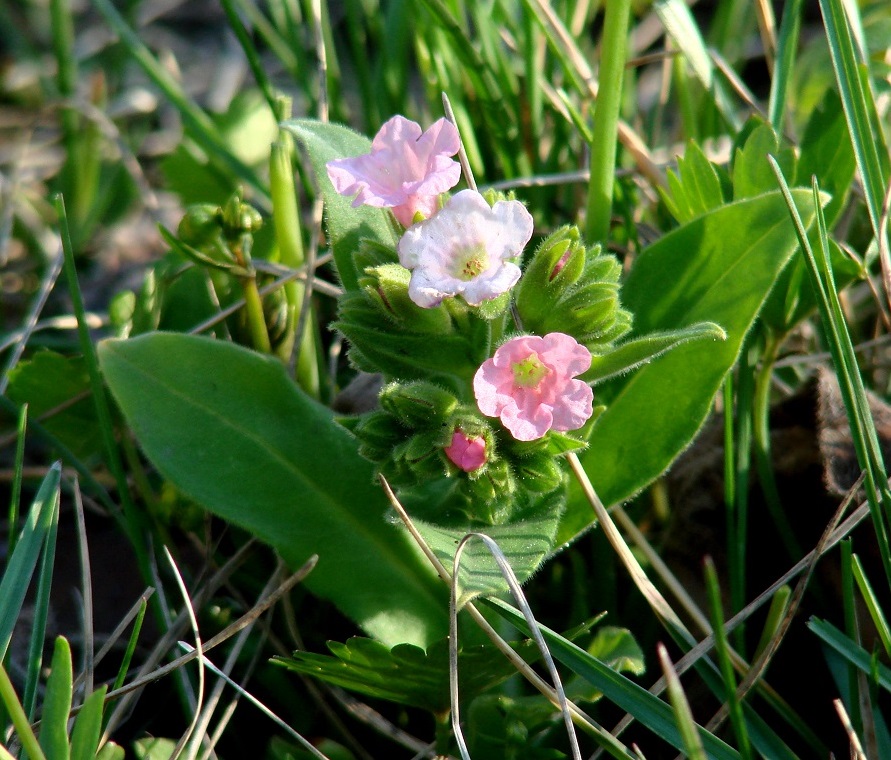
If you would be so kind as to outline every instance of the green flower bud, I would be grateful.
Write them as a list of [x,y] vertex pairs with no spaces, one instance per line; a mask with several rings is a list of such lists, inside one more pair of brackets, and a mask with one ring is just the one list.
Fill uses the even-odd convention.
[[393,416],[381,410],[376,410],[360,417],[346,418],[340,418],[340,423],[354,434],[360,443],[359,450],[360,455],[373,462],[378,463],[389,460],[394,448],[406,438],[406,431]]
[[414,429],[422,428],[426,429],[435,428],[439,431],[458,407],[458,400],[453,394],[433,384],[419,381],[420,382],[403,383],[393,382],[383,388],[379,396],[381,407],[394,416],[406,427]]
[[240,192],[234,192],[222,209],[222,220],[223,230],[226,237],[232,239],[258,231],[262,226],[263,222],[262,217],[256,209],[242,201]]
[[408,288],[411,275],[410,271],[398,264],[385,264],[366,269],[366,274],[359,281],[360,286],[372,302],[374,302],[387,318],[399,324],[409,324],[413,330],[420,332],[445,334],[452,331],[451,317],[443,306],[426,309],[418,307],[409,297]]
[[352,253],[353,260],[356,271],[360,274],[371,268],[387,264],[399,264],[398,255],[394,248],[375,241],[370,239],[361,239],[358,250]]
[[559,487],[563,481],[563,473],[558,460],[547,454],[542,453],[525,458],[519,461],[515,467],[516,474],[525,489],[539,493],[547,493]]
[[211,204],[196,204],[188,207],[177,229],[177,236],[183,242],[200,250],[219,245],[222,233],[221,207]]
[[485,467],[481,468],[462,481],[462,490],[468,501],[467,512],[474,518],[492,524],[499,522],[501,517],[510,511],[511,503],[516,491],[516,482],[509,464],[503,460],[488,463]]
[[601,353],[631,329],[631,315],[620,306],[619,296],[621,267],[613,255],[601,253],[599,246],[587,250],[576,227],[564,227],[556,231],[542,243],[526,270],[515,292],[516,305],[525,329],[539,335],[557,332],[569,334],[594,353]]
[[486,323],[465,314],[466,325],[458,324],[445,305],[431,309],[422,309],[410,303],[415,315],[410,318],[401,310],[407,307],[407,285],[400,286],[386,278],[380,289],[365,287],[360,291],[347,292],[339,301],[339,319],[333,324],[349,341],[349,359],[356,368],[369,372],[378,372],[391,378],[436,380],[450,386],[456,377],[468,383],[487,356]]

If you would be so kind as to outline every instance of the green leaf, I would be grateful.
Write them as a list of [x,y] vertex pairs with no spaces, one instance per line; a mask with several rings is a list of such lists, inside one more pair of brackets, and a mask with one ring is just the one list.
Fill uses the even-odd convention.
[[[634,315],[637,334],[677,329],[708,319],[722,325],[728,336],[725,342],[695,341],[671,351],[629,375],[603,384],[598,400],[608,405],[593,429],[588,449],[580,458],[604,504],[611,504],[630,497],[663,472],[690,441],[705,421],[714,396],[737,357],[743,339],[780,272],[796,248],[797,240],[780,192],[774,192],[719,208],[672,232],[641,252],[623,288],[623,301]],[[578,488],[573,486],[557,544],[570,539],[592,520],[592,513]],[[794,196],[807,220],[814,218],[811,192],[800,190]]]
[[[327,642],[332,656],[303,651],[294,652],[291,657],[275,657],[272,661],[289,669],[368,696],[425,709],[435,713],[445,713],[449,707],[449,677],[448,638],[431,643],[427,651],[410,644],[401,644],[391,648],[371,639],[354,637],[345,642]],[[460,692],[466,700],[504,680],[515,672],[515,668],[490,645],[463,647],[459,653],[458,667]],[[529,655],[534,656],[535,650],[530,648]]]
[[280,362],[227,343],[191,336],[157,333],[126,341],[104,341],[99,348],[100,363],[110,387],[145,452],[161,473],[191,498],[219,516],[241,526],[276,548],[287,562],[296,568],[315,552],[321,560],[305,582],[313,592],[332,601],[371,634],[390,644],[409,642],[423,646],[443,634],[446,624],[445,590],[407,535],[384,519],[388,504],[373,481],[371,465],[359,456],[355,439],[333,422],[330,411],[303,394],[288,377]]
[[126,753],[124,748],[112,742],[107,742],[96,755],[96,760],[125,760]]
[[95,760],[101,733],[104,702],[107,686],[103,685],[89,696],[84,702],[82,707],[75,720],[71,737],[71,760]]
[[780,151],[778,138],[771,126],[754,116],[750,121],[744,143],[736,150],[733,163],[732,177],[734,201],[757,196],[776,189],[776,181],[768,160],[768,155],[777,156],[787,176],[795,176],[795,156],[789,149]]
[[588,652],[599,660],[618,672],[630,672],[635,675],[642,675],[645,671],[645,667],[643,653],[630,631],[626,629],[612,626],[604,626],[598,630],[594,640],[588,648]]
[[135,757],[139,760],[170,760],[173,756],[174,751],[176,747],[176,743],[173,739],[149,737],[137,740],[133,744],[133,749]]
[[725,340],[727,336],[723,329],[718,324],[703,322],[678,330],[661,333],[651,333],[642,337],[630,340],[601,356],[593,355],[591,368],[582,376],[585,382],[596,383],[630,372],[679,346],[691,341],[709,338],[713,340]]
[[59,500],[60,464],[54,463],[44,478],[27,516],[25,525],[12,553],[7,562],[0,586],[0,662],[5,658],[14,628],[39,557],[44,540],[55,519]]
[[53,658],[44,696],[39,742],[47,757],[53,760],[67,760],[70,756],[67,727],[68,716],[71,709],[72,689],[72,664],[70,647],[66,639],[60,636],[56,639]]
[[678,166],[677,175],[671,171],[667,173],[669,185],[669,190],[660,189],[663,198],[672,214],[681,225],[724,204],[722,184],[717,167],[709,160],[696,142],[691,140],[683,157],[678,157]]
[[315,173],[317,182],[325,201],[327,231],[342,284],[348,290],[356,290],[358,286],[358,275],[353,264],[352,256],[359,248],[359,241],[366,238],[395,248],[397,240],[390,214],[387,210],[365,206],[353,207],[351,199],[340,195],[334,189],[328,177],[325,164],[334,159],[361,155],[370,152],[371,140],[341,125],[323,123],[310,120],[289,120],[282,123],[282,127],[290,131],[307,150]]
[[[632,715],[643,725],[677,749],[683,750],[684,746],[671,709],[667,704],[611,668],[590,654],[543,625],[538,625],[554,658],[588,681],[616,706]],[[738,760],[738,753],[705,729],[699,728],[701,739],[712,760]],[[498,600],[487,600],[484,604],[507,620],[526,635],[530,635],[530,630],[522,614],[507,604]]]
[[[460,540],[470,532],[484,533],[497,542],[521,584],[533,574],[552,550],[563,509],[563,489],[559,489],[530,502],[511,515],[509,522],[498,525],[488,525],[482,528],[477,524],[464,523],[446,527],[415,519],[415,525],[436,556],[451,573],[454,555]],[[502,593],[508,588],[494,559],[481,540],[473,540],[467,545],[462,553],[459,576],[460,588],[459,607],[478,595]],[[517,498],[529,496],[520,491]]]
[[[587,649],[592,656],[617,672],[629,672],[637,676],[642,675],[645,671],[644,655],[633,635],[628,629],[611,626],[605,626],[598,629],[594,639]],[[598,701],[602,696],[602,692],[592,686],[586,679],[576,676],[566,684],[567,696],[573,701]]]
[[[40,418],[43,414],[90,391],[90,382],[84,359],[80,357],[67,357],[49,350],[37,352],[29,361],[19,362],[9,375],[8,397],[18,404],[29,403],[29,414],[34,418]],[[92,399],[87,396],[45,420],[44,425],[81,459],[86,459],[102,451],[102,443]]]
[[833,90],[828,90],[822,103],[812,114],[804,128],[800,145],[800,154],[796,177],[798,182],[807,184],[812,176],[817,176],[822,190],[833,196],[824,210],[827,225],[831,230],[843,209],[853,183],[856,165],[853,149],[849,138],[843,109],[838,94]]
[[[277,135],[277,125],[271,112],[258,91],[252,89],[242,91],[233,98],[226,112],[208,116],[219,138],[234,159],[253,170],[265,164],[269,156],[269,147]],[[221,176],[220,167],[210,163],[189,144],[183,143],[161,161],[160,165],[167,189],[177,194],[184,206],[196,203],[207,203],[224,204],[239,182],[237,176]]]

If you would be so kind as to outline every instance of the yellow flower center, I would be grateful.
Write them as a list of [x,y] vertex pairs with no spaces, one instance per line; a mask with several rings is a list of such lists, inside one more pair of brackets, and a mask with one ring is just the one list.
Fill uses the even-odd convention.
[[515,386],[520,387],[537,388],[541,381],[550,373],[550,369],[544,364],[541,361],[536,353],[532,352],[527,358],[519,362],[512,364]]
[[463,281],[469,281],[477,277],[489,267],[489,259],[488,254],[483,244],[476,244],[467,247],[461,251],[455,263],[454,277]]

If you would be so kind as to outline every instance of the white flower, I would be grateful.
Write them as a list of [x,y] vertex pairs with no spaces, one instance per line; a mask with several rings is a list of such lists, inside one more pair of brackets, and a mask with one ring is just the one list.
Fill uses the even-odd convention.
[[498,201],[492,208],[482,195],[473,190],[465,190],[455,194],[437,214],[410,227],[398,244],[399,261],[412,272],[408,295],[418,305],[425,308],[436,307],[445,297],[461,295],[468,304],[477,306],[506,292],[518,281],[521,272],[518,266],[510,260],[520,255],[531,237],[533,229],[532,217],[520,201]]

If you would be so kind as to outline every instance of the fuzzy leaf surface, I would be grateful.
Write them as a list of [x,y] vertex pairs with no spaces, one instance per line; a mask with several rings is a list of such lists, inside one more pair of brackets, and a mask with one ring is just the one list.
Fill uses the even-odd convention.
[[[434,553],[447,569],[452,572],[455,552],[462,538],[470,532],[484,533],[497,542],[521,584],[534,573],[552,550],[563,509],[563,498],[560,488],[558,490],[535,499],[511,517],[507,523],[483,527],[467,523],[446,527],[421,520],[414,521],[417,528]],[[462,553],[459,574],[460,591],[459,606],[477,596],[505,593],[508,587],[494,558],[483,542],[477,539],[469,542]]]
[[330,411],[308,398],[287,376],[280,362],[231,344],[193,336],[157,333],[125,341],[104,341],[99,348],[100,364],[111,389],[146,454],[161,473],[185,494],[215,514],[242,527],[274,547],[293,568],[317,553],[321,559],[305,583],[312,592],[330,600],[372,635],[391,645],[407,642],[423,646],[442,635],[446,628],[445,590],[406,534],[383,518],[388,505],[372,477],[372,466],[358,455],[355,439],[334,423]]
[[[623,288],[623,301],[634,315],[635,335],[683,328],[700,321],[713,321],[728,333],[725,342],[696,341],[683,345],[628,375],[598,386],[599,400],[608,407],[595,424],[588,450],[579,457],[603,502],[608,505],[629,498],[662,473],[693,438],[707,417],[713,398],[738,355],[744,337],[781,271],[798,245],[781,193],[776,191],[721,207],[667,234],[640,254]],[[557,544],[570,539],[591,522],[592,513],[579,488],[573,486]],[[815,217],[810,191],[797,190],[792,192],[806,225]]]

